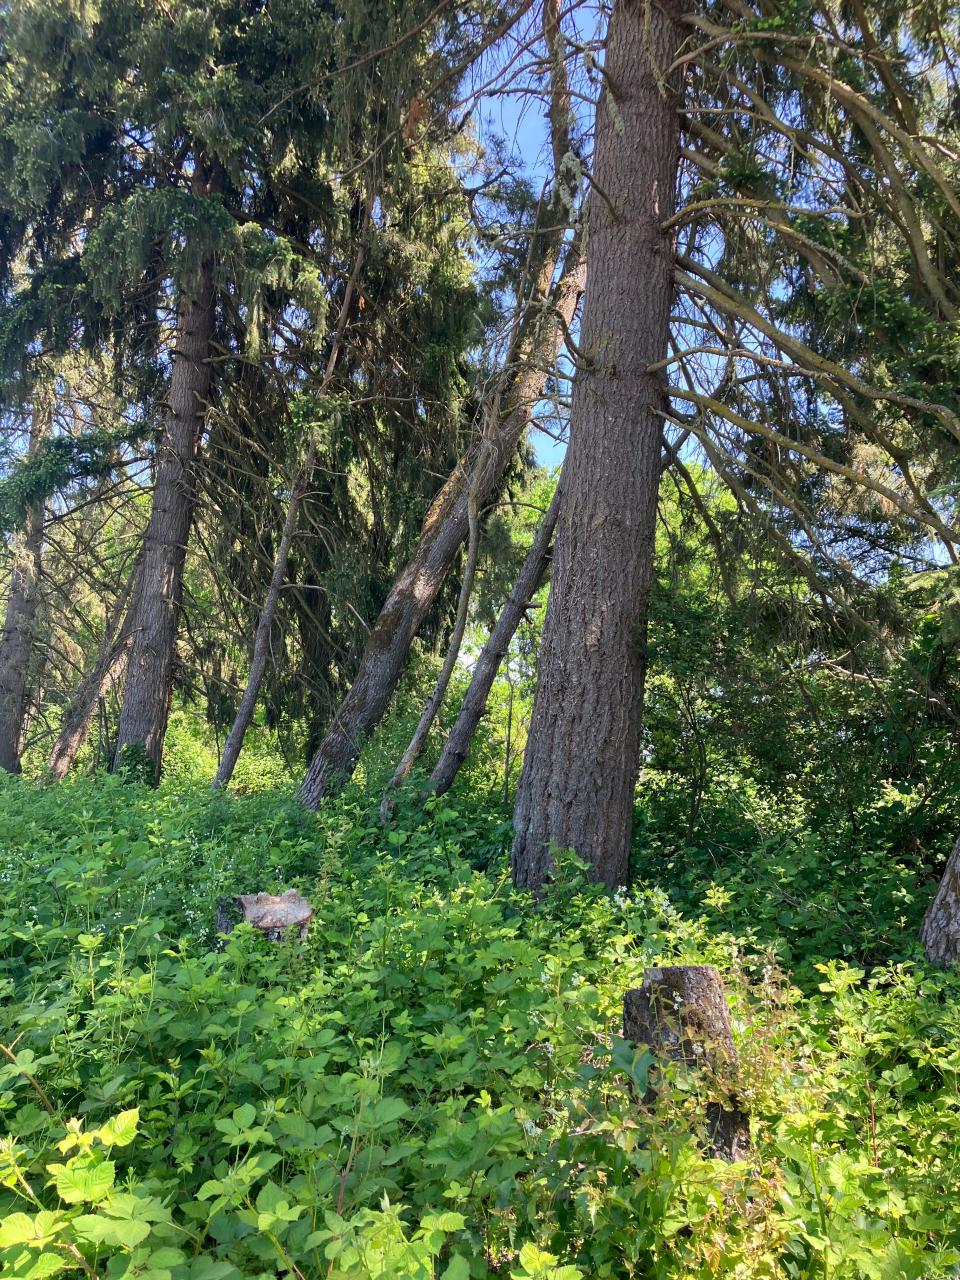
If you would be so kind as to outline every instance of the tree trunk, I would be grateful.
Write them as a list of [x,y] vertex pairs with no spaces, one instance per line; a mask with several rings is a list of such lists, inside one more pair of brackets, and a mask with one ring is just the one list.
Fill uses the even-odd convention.
[[537,892],[552,868],[552,848],[573,848],[591,864],[596,878],[611,887],[626,882],[642,707],[646,601],[652,578],[655,521],[660,471],[663,382],[647,368],[666,354],[672,290],[673,250],[662,225],[674,210],[678,151],[678,98],[663,82],[663,70],[674,60],[684,33],[679,21],[685,0],[647,6],[639,0],[621,0],[614,9],[608,34],[604,89],[597,115],[594,187],[587,214],[589,266],[580,340],[583,361],[576,375],[550,597],[545,621],[530,732],[516,801],[513,873],[516,884]]
[[646,1046],[655,1057],[684,1063],[689,1067],[708,1071],[717,1083],[731,1094],[726,1105],[714,1101],[707,1104],[707,1131],[710,1156],[732,1162],[748,1158],[750,1146],[749,1120],[736,1099],[738,1058],[731,1034],[730,1017],[721,976],[715,967],[703,965],[686,965],[646,969],[641,987],[627,992],[624,999],[624,1038],[633,1044]]
[[939,967],[954,967],[960,965],[960,839],[954,845],[935,896],[923,919],[920,932],[920,940],[930,962]]
[[108,622],[96,661],[81,679],[65,715],[58,735],[48,761],[48,778],[52,781],[61,781],[71,768],[78,752],[86,738],[94,710],[107,691],[120,679],[126,664],[132,627],[133,606],[128,603],[139,573],[139,566],[131,576]]
[[459,654],[466,627],[479,550],[479,518],[475,501],[471,501],[469,515],[468,553],[459,597],[457,614],[451,639],[442,668],[409,744],[388,784],[381,801],[380,810],[381,821],[386,821],[391,807],[390,795],[406,782],[426,743],[430,730],[441,707]]
[[[293,484],[265,601],[257,624],[251,658],[251,670],[211,789],[215,790],[228,786],[241,751],[245,736],[253,717],[268,662],[271,634],[296,530],[297,521],[303,497],[314,471],[316,452],[311,442]],[[345,284],[343,297],[323,378],[317,394],[321,397],[328,388],[337,364],[349,315],[350,308],[364,259],[365,239],[369,226],[373,200],[368,198],[364,206],[360,241],[351,272]]]
[[144,543],[140,585],[133,608],[131,644],[114,767],[118,769],[131,749],[141,748],[152,770],[152,781],[159,781],[164,740],[171,702],[176,650],[176,637],[187,543],[194,513],[196,486],[194,467],[210,385],[210,358],[214,316],[213,262],[204,262],[194,295],[180,298],[173,355],[168,414],[160,447],[152,507]]
[[450,788],[468,754],[479,722],[484,712],[493,682],[511,642],[544,576],[550,557],[550,546],[559,510],[561,489],[559,485],[528,552],[517,580],[477,660],[468,690],[439,759],[430,777],[430,789],[436,794],[443,794]]
[[546,246],[541,255],[527,321],[511,348],[507,386],[501,398],[501,411],[488,447],[475,459],[465,456],[453,471],[428,511],[415,552],[397,578],[372,629],[355,680],[311,762],[298,795],[306,806],[315,808],[323,797],[340,788],[351,774],[362,745],[384,715],[404,669],[413,640],[469,532],[469,509],[471,492],[480,508],[490,499],[517,448],[566,336],[583,286],[584,271],[576,244],[570,247],[562,273],[552,294],[552,307],[543,305],[563,243],[562,230],[553,235],[541,230]]
[[272,629],[289,559],[302,497],[301,484],[302,477],[298,477],[291,494],[264,604],[259,617],[255,634],[248,680],[222,754],[221,761],[212,785],[214,791],[229,785],[242,748],[246,733],[252,720],[268,661]]
[[[13,773],[20,773],[23,732],[28,700],[27,683],[35,636],[44,535],[44,502],[40,501],[30,506],[21,537],[16,542],[10,588],[0,641],[0,769]],[[51,424],[51,408],[46,387],[37,386],[31,418],[28,451],[33,454],[49,435]]]

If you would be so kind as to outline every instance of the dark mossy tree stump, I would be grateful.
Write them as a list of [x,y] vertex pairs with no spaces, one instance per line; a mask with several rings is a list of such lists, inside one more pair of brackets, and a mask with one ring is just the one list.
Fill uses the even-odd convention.
[[216,925],[219,933],[230,933],[237,924],[245,922],[264,933],[270,941],[281,942],[291,928],[297,929],[301,938],[306,936],[313,914],[313,908],[306,899],[295,890],[290,889],[279,896],[265,893],[238,896],[222,901],[218,908]]
[[[692,1068],[711,1072],[725,1090],[736,1084],[738,1060],[731,1033],[729,1011],[720,974],[713,966],[692,965],[651,968],[645,971],[641,988],[628,991],[624,999],[624,1039],[638,1045],[646,1045],[655,1057],[683,1063]],[[738,1107],[734,1093],[728,1106],[712,1102],[707,1105],[707,1129],[710,1155],[732,1162],[748,1158],[750,1142],[748,1116]]]

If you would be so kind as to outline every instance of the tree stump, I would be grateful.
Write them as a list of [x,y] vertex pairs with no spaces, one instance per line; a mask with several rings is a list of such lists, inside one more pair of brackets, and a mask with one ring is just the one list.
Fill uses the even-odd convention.
[[281,942],[291,928],[296,928],[301,938],[306,936],[313,913],[313,908],[306,899],[295,890],[290,889],[278,896],[264,893],[237,896],[221,902],[217,912],[217,930],[221,933],[230,933],[238,923],[245,922],[264,933],[270,941]]
[[[628,991],[624,999],[624,1038],[632,1043],[646,1045],[655,1057],[664,1058],[711,1072],[724,1084],[734,1084],[738,1070],[738,1059],[731,1035],[729,1011],[720,974],[713,966],[692,965],[651,968],[645,971],[641,988]],[[750,1148],[748,1116],[736,1105],[735,1095],[729,1108],[715,1102],[707,1105],[707,1129],[710,1155],[731,1162],[746,1159]]]

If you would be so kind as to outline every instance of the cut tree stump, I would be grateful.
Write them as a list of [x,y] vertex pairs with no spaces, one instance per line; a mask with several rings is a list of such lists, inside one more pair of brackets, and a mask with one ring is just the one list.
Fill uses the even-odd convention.
[[[645,971],[641,987],[627,992],[624,999],[624,1039],[638,1045],[646,1045],[653,1055],[710,1072],[727,1088],[736,1083],[738,1060],[731,1033],[729,1011],[719,970],[711,966],[692,965],[651,968]],[[732,1097],[729,1107],[714,1102],[707,1105],[707,1127],[710,1155],[731,1162],[747,1159],[750,1147],[749,1118]]]
[[217,930],[221,933],[230,933],[238,923],[245,922],[264,933],[270,941],[281,942],[291,928],[296,928],[301,938],[306,936],[313,914],[313,907],[298,891],[290,889],[278,896],[262,893],[236,896],[221,903],[217,912]]

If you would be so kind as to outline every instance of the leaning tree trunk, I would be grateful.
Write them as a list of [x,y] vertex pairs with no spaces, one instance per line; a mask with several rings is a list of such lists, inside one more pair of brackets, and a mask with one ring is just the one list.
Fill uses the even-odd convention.
[[588,210],[589,267],[580,338],[582,361],[576,376],[550,596],[544,627],[531,725],[516,802],[513,873],[516,885],[537,891],[551,872],[553,848],[573,848],[591,864],[596,878],[611,887],[626,881],[642,705],[646,601],[652,577],[655,520],[660,472],[663,382],[647,370],[667,353],[674,255],[662,225],[674,210],[678,154],[678,98],[663,79],[683,39],[684,0],[619,0],[609,23],[604,89],[597,112],[594,187]]
[[935,896],[923,919],[920,932],[920,940],[931,963],[940,967],[951,967],[960,966],[960,838],[953,848]]
[[152,767],[153,781],[159,780],[164,740],[172,696],[177,628],[187,544],[194,511],[196,490],[195,461],[210,385],[210,358],[214,313],[213,263],[208,261],[203,264],[194,294],[181,296],[178,312],[167,418],[160,446],[151,514],[145,536],[140,581],[131,621],[132,636],[114,767],[120,767],[129,749],[140,747]]
[[66,776],[87,736],[94,709],[107,692],[122,676],[128,655],[134,607],[128,603],[139,573],[138,567],[131,576],[107,623],[103,639],[95,662],[81,679],[69,704],[48,761],[48,779],[59,782]]
[[552,294],[552,306],[545,305],[554,268],[562,247],[562,230],[555,235],[542,234],[548,245],[541,255],[529,317],[510,353],[508,382],[501,400],[502,411],[487,446],[476,460],[463,458],[436,497],[427,514],[415,552],[394,583],[372,629],[354,682],[313,758],[299,791],[299,799],[313,809],[323,797],[341,787],[351,774],[364,741],[382,719],[403,672],[414,637],[438,595],[445,578],[468,534],[471,493],[480,508],[490,499],[517,448],[563,343],[583,286],[584,271],[576,244],[570,247],[563,272]]
[[469,534],[467,558],[460,591],[456,618],[448,650],[440,672],[410,741],[382,797],[380,809],[381,820],[386,821],[392,805],[391,794],[407,781],[427,742],[429,733],[444,700],[460,651],[468,616],[479,551],[479,516],[475,502],[471,501],[469,516]]
[[558,484],[548,509],[531,545],[517,580],[493,627],[475,665],[471,681],[456,720],[430,778],[430,790],[439,795],[444,793],[450,788],[469,752],[475,733],[485,709],[493,682],[511,642],[544,576],[550,557],[550,546],[559,510],[561,489]]
[[[27,515],[22,535],[15,546],[10,588],[0,641],[0,769],[13,773],[20,773],[22,739],[27,706],[27,682],[35,637],[44,533],[44,504],[42,500],[31,505]],[[50,407],[39,387],[30,425],[29,453],[36,452],[50,431]]]

